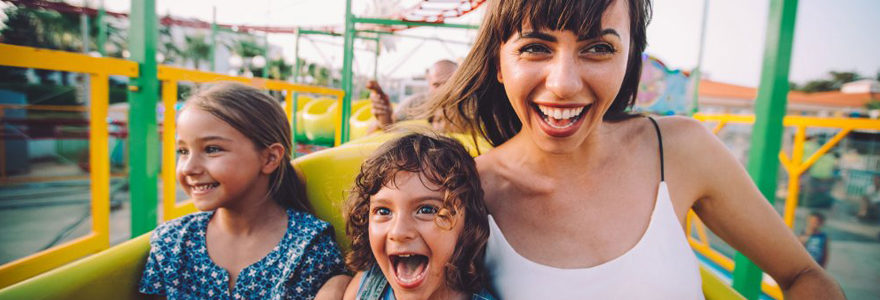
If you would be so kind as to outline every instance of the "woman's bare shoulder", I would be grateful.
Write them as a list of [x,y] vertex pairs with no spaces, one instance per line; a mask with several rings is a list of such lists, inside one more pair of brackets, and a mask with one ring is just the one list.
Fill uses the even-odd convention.
[[707,154],[706,147],[712,147],[723,146],[717,138],[707,127],[697,120],[689,117],[677,116],[669,116],[665,117],[656,118],[662,134],[664,150],[670,154],[675,155],[677,154],[687,156],[694,155]]

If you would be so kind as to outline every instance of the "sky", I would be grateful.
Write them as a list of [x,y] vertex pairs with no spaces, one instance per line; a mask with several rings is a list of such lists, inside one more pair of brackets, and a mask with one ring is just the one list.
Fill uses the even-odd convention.
[[[852,71],[874,79],[880,70],[880,0],[799,0],[789,80],[800,83],[825,77],[829,71]],[[705,44],[702,66],[704,78],[753,87],[759,85],[769,4],[768,0],[709,0]],[[217,6],[217,22],[237,24],[291,26],[339,25],[344,21],[344,0],[156,0],[157,14],[210,20],[212,7]],[[657,57],[672,69],[692,70],[697,64],[704,0],[654,0],[652,21],[648,28],[648,54]],[[380,77],[405,77],[421,75],[430,64],[439,59],[462,59],[470,47],[456,43],[445,43],[398,37],[393,40],[394,49],[383,49],[378,64]],[[342,63],[341,38],[311,36],[300,46],[301,56],[309,60],[340,68]],[[407,30],[403,34],[442,38],[466,43],[474,39],[476,32],[472,30],[418,28]],[[271,43],[283,49],[284,57],[292,60],[295,42],[294,35],[275,34],[268,37]],[[416,0],[353,0],[353,13],[366,16],[373,2],[399,2],[401,7],[410,7]],[[355,72],[373,74],[373,53],[363,50],[356,52]],[[447,22],[478,24],[485,6],[473,13]],[[108,10],[128,11],[130,2],[126,0],[104,0]],[[358,47],[373,49],[374,45],[362,41]],[[70,0],[70,4],[81,4],[84,0]],[[94,8],[99,0],[87,0]]]

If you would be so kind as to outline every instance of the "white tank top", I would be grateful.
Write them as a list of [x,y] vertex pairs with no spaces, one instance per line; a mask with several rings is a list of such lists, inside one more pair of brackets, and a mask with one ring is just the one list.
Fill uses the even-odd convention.
[[657,196],[647,229],[635,246],[618,257],[594,267],[575,269],[563,269],[540,264],[523,257],[511,247],[491,215],[489,217],[490,232],[485,257],[485,263],[489,273],[493,290],[500,299],[510,300],[527,299],[704,299],[697,259],[689,245],[672,206],[666,183],[661,181],[658,188]]

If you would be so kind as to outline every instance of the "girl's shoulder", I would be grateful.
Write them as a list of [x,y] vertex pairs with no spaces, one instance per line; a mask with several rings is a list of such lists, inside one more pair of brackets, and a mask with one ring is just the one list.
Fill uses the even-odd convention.
[[331,226],[329,222],[322,220],[315,216],[310,213],[289,209],[288,214],[290,219],[289,226],[298,229],[302,231],[314,232],[313,235],[317,235]]
[[213,212],[196,212],[174,219],[170,220],[159,225],[153,232],[151,236],[151,245],[165,245],[179,242],[187,236],[193,234],[199,234],[204,235],[207,222],[208,222],[213,214]]

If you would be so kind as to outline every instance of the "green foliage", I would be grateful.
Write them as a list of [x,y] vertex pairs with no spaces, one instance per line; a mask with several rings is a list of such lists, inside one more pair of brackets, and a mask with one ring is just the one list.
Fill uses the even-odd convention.
[[800,91],[810,93],[814,92],[833,91],[839,90],[843,84],[860,79],[860,75],[854,72],[844,72],[830,71],[828,74],[829,78],[825,79],[818,79],[809,81],[802,85],[791,82],[790,85],[791,90]]
[[183,54],[184,64],[188,61],[192,61],[194,65],[195,69],[200,69],[200,62],[209,62],[211,55],[211,45],[206,40],[206,35],[200,34],[195,36],[185,36],[185,47],[182,53]]
[[294,66],[286,63],[283,58],[280,58],[269,61],[269,78],[284,80],[291,77],[293,73]]
[[871,100],[865,104],[866,109],[871,110],[880,109],[880,101],[876,100]]

